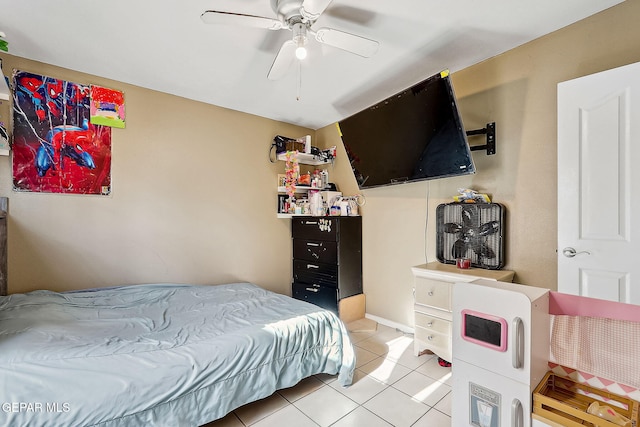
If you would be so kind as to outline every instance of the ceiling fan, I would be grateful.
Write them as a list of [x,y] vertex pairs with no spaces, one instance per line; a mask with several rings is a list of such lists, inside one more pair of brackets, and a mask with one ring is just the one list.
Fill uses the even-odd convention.
[[208,24],[242,25],[272,30],[288,29],[293,32],[293,37],[282,45],[268,73],[268,78],[275,81],[285,75],[295,57],[303,60],[306,56],[306,45],[308,41],[308,35],[314,37],[318,42],[341,49],[365,57],[370,57],[376,53],[379,45],[377,41],[349,33],[330,28],[311,29],[313,25],[333,0],[271,0],[271,6],[278,19],[237,13],[211,10],[205,11],[201,16],[202,21]]

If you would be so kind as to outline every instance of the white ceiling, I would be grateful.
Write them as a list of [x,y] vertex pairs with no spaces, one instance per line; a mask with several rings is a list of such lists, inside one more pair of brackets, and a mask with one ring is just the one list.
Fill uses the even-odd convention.
[[283,79],[272,81],[266,77],[278,49],[292,35],[288,30],[272,31],[254,28],[206,25],[199,17],[207,9],[271,17],[275,17],[268,0],[111,0],[106,2],[91,0],[0,0],[0,31],[5,31],[10,54],[289,123],[317,129],[349,116],[443,69],[455,72],[622,2],[618,0],[545,0],[529,1],[507,0],[334,0],[313,27],[330,27],[380,41],[376,56],[366,59],[310,40],[309,54],[300,67],[300,79],[295,65]]

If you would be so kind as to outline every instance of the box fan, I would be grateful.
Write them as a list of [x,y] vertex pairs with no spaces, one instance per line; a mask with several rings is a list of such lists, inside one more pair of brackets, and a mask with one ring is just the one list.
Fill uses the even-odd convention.
[[474,204],[458,203],[441,204],[436,208],[437,224],[436,236],[437,240],[436,250],[438,259],[441,263],[454,264],[458,258],[469,258],[473,267],[488,269],[501,269],[504,265],[504,246],[503,231],[505,227],[505,211],[502,205],[495,203],[478,203]]

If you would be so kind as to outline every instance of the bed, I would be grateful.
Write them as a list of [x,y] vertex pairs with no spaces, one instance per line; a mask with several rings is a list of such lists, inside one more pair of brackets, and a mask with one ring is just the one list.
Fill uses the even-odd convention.
[[269,396],[278,389],[291,387],[307,376],[322,373],[335,375],[344,387],[351,383],[355,365],[354,351],[344,325],[335,314],[302,301],[268,291],[250,283],[215,285],[150,284],[57,293],[45,290],[0,297],[0,426],[198,426],[219,418],[241,405]]

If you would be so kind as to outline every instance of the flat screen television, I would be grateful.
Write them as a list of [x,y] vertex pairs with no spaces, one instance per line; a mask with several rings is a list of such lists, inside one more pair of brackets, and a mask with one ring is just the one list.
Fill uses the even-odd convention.
[[338,123],[344,145],[360,189],[420,181],[476,173],[465,130],[458,110],[456,97],[447,71],[443,71],[366,109],[343,120]]

